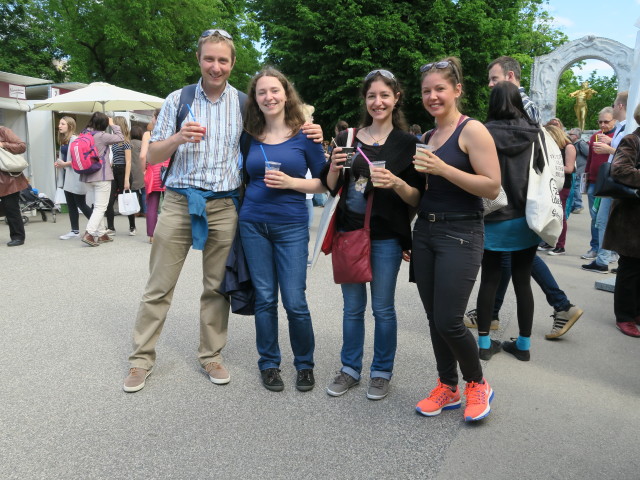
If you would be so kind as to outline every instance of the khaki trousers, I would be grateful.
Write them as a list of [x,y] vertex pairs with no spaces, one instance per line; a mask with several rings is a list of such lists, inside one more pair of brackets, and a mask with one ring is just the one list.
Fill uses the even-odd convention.
[[[155,232],[150,257],[150,275],[139,308],[133,334],[133,352],[129,358],[130,366],[150,370],[155,363],[156,354],[155,347],[162,330],[182,267],[192,244],[191,223],[186,196],[167,190],[163,207]],[[209,229],[208,238],[202,256],[203,280],[203,290],[200,300],[200,325],[199,362],[203,366],[212,361],[222,362],[221,351],[226,343],[230,302],[218,290],[225,271],[225,265],[235,234],[237,223],[237,213],[232,198],[210,199],[206,205]]]

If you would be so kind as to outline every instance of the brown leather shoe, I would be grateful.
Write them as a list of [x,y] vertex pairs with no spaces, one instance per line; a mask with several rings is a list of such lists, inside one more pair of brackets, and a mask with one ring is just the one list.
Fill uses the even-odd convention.
[[215,384],[221,385],[226,384],[230,382],[230,376],[228,371],[223,364],[216,362],[210,362],[203,367],[206,372],[209,376],[210,380]]
[[97,238],[98,243],[106,243],[111,242],[114,240],[106,233],[101,236]]
[[85,231],[81,239],[82,242],[92,247],[96,247],[100,245],[99,244],[98,239],[94,236]]

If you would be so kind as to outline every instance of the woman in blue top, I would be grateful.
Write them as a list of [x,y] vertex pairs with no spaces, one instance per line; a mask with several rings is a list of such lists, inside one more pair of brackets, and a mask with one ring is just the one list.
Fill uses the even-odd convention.
[[433,152],[421,149],[415,160],[415,165],[428,175],[427,187],[421,199],[413,237],[412,266],[419,293],[427,315],[439,377],[437,384],[428,397],[419,402],[416,407],[418,412],[426,416],[438,415],[443,409],[460,408],[461,399],[458,387],[458,365],[467,384],[465,389],[466,405],[464,416],[466,421],[476,421],[488,415],[493,391],[484,379],[475,339],[463,322],[463,315],[480,266],[483,250],[482,197],[497,198],[500,185],[500,172],[495,145],[487,129],[479,122],[464,116],[459,109],[463,81],[460,61],[453,56],[424,66],[420,69],[422,75],[421,89],[424,108],[435,118],[436,129],[424,135],[423,142],[433,147]]
[[[278,285],[288,318],[290,339],[297,373],[296,388],[301,391],[309,391],[314,387],[313,358],[315,344],[311,318],[305,296],[309,236],[308,215],[305,199],[305,193],[320,193],[326,191],[318,177],[325,163],[324,152],[321,145],[307,138],[300,130],[305,120],[298,95],[286,77],[273,68],[265,68],[252,79],[248,95],[244,128],[250,136],[250,147],[246,160],[246,190],[239,217],[239,227],[243,248],[256,292],[255,315],[257,349],[260,357],[258,362],[264,387],[272,391],[282,391],[284,387],[279,370],[281,357],[278,341]],[[280,170],[265,172],[266,162],[280,162]],[[314,178],[304,179],[308,168]]]

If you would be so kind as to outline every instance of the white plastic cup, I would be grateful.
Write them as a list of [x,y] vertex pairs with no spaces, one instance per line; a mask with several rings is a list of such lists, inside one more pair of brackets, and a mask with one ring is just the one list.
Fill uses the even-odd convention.
[[265,173],[268,171],[279,171],[281,166],[281,162],[270,161],[266,160],[268,161],[265,161]]
[[[375,161],[371,162],[369,166],[370,168],[370,172],[372,175],[374,167],[375,168],[385,168],[386,162],[387,161],[382,160],[380,161]],[[374,187],[381,187],[382,185],[383,184],[377,183],[376,183],[372,181]]]
[[[422,152],[419,152],[419,149],[422,149],[430,151],[434,151],[434,147],[432,145],[422,144],[418,143],[417,145],[416,143],[416,156],[423,156]],[[421,172],[426,172],[426,168],[425,167],[414,164],[415,168],[416,171]]]

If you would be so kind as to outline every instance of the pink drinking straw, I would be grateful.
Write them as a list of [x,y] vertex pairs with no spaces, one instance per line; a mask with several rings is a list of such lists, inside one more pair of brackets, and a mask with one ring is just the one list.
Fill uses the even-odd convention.
[[360,153],[370,166],[372,163],[364,153],[361,149],[360,147],[357,147],[358,152]]

